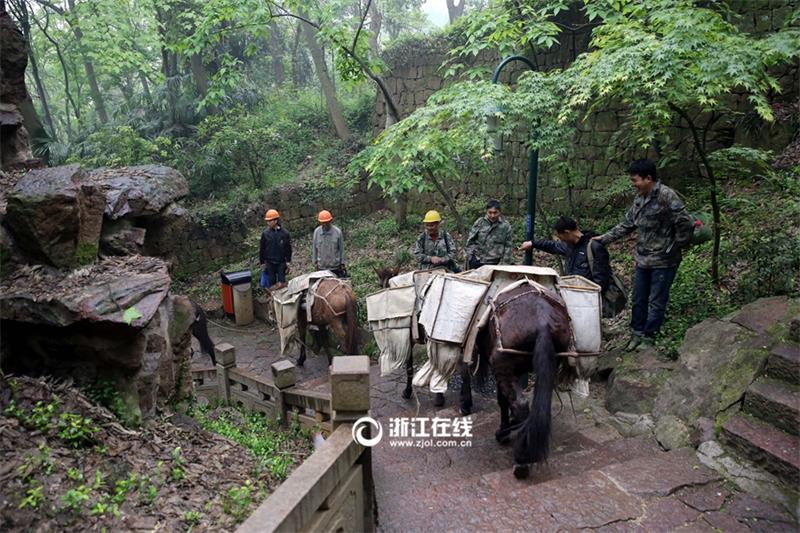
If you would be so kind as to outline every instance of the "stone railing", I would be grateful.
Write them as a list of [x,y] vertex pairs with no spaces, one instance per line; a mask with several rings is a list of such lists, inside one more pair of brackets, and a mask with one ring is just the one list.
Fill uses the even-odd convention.
[[[285,422],[296,416],[303,425],[322,429],[327,436],[323,444],[270,495],[238,529],[237,533],[285,531],[374,531],[373,485],[370,448],[358,444],[353,438],[353,422],[369,414],[369,358],[365,356],[342,356],[334,358],[330,375],[331,395],[301,390],[295,387],[295,366],[286,360],[272,364],[272,382],[236,367],[234,348],[228,344],[217,345],[218,361],[216,369],[193,371],[195,394],[210,399],[219,399],[230,405],[239,405],[279,418]],[[362,434],[369,438],[369,425]]]
[[220,400],[228,405],[238,405],[280,420],[285,423],[296,417],[303,426],[319,428],[327,435],[332,432],[331,417],[331,398],[329,394],[297,389],[296,385],[295,366],[287,360],[282,360],[272,364],[273,381],[269,381],[251,372],[236,367],[235,348],[229,344],[221,344],[215,347],[218,361],[215,369],[193,370],[192,374],[196,396],[204,397],[210,400]]

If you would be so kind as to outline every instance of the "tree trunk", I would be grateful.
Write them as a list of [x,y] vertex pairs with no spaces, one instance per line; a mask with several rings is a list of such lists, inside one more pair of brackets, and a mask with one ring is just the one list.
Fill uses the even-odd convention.
[[689,126],[692,136],[695,148],[701,160],[700,168],[708,181],[713,218],[713,243],[711,263],[711,272],[712,282],[715,288],[719,287],[720,280],[719,273],[719,256],[721,240],[721,209],[719,203],[717,182],[713,168],[708,159],[704,143],[699,134],[697,127],[687,112],[670,102],[670,107],[682,118],[686,121]]
[[328,109],[338,137],[343,140],[347,141],[351,138],[351,134],[348,128],[335,94],[335,90],[328,72],[324,56],[321,48],[316,39],[316,30],[311,26],[307,24],[303,24],[303,30],[307,45],[309,48],[319,81],[328,106]]
[[274,20],[269,23],[270,30],[269,39],[269,46],[272,62],[273,71],[275,79],[275,83],[277,87],[282,87],[285,82],[284,53],[285,52],[283,35],[280,28]]
[[446,0],[449,18],[451,24],[461,16],[463,15],[465,6],[465,0],[461,0],[456,6],[456,0]]
[[138,74],[140,81],[142,86],[143,92],[148,103],[152,104],[153,101],[149,86],[148,78],[144,72],[140,70]]
[[56,138],[56,131],[53,122],[52,116],[48,102],[44,85],[41,78],[36,60],[29,42],[29,57],[31,69],[31,73],[34,79],[38,95],[41,103],[45,121],[49,129],[49,136],[54,139]]
[[[208,92],[209,83],[208,82],[208,75],[201,54],[194,54],[191,56],[190,65],[192,76],[194,81],[199,95],[201,99],[205,98]],[[210,115],[219,114],[220,110],[216,105],[207,105],[206,110]]]
[[372,34],[369,39],[370,47],[376,55],[380,52],[379,45],[379,37],[382,25],[382,20],[383,14],[380,9],[376,0],[372,0],[369,12],[370,18],[369,29]]
[[[69,116],[69,108],[71,104],[78,126],[82,128],[82,120],[80,110],[72,97],[70,90],[70,84],[68,67],[60,45],[46,30],[47,21],[44,27],[37,21],[37,25],[47,40],[53,45],[62,68],[64,82],[65,104],[65,112],[68,138],[72,138],[72,131],[71,122]],[[46,9],[44,12],[46,18],[50,16]]]
[[68,19],[77,43],[83,62],[90,89],[90,93],[94,102],[100,123],[104,124],[108,122],[108,115],[105,107],[104,100],[100,91],[95,73],[93,64],[83,48],[82,44],[83,34],[78,22],[77,16],[75,12],[75,0],[68,0],[68,5],[71,15]]

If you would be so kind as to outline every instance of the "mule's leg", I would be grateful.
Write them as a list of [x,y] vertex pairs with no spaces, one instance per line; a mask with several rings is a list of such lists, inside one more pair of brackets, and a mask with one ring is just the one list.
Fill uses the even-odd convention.
[[495,434],[496,439],[500,444],[507,445],[510,441],[510,437],[511,427],[509,413],[509,401],[503,393],[498,383],[497,390],[497,398],[501,413],[500,427]]
[[462,380],[460,394],[460,411],[463,416],[471,415],[473,404],[471,390],[471,376],[469,368],[469,365],[462,361],[459,363],[460,367]]
[[[329,321],[328,325],[330,330],[339,341],[342,353],[349,355],[359,355],[357,354],[347,354],[348,339],[347,335],[347,331],[343,317],[337,317]],[[333,356],[329,355],[329,359]],[[326,343],[326,350],[327,348],[327,341]],[[330,354],[329,350],[327,354]]]
[[409,351],[408,357],[406,363],[406,371],[407,381],[406,386],[401,396],[406,399],[410,399],[412,395],[412,383],[414,371],[413,364],[413,345]]
[[434,400],[434,406],[439,407],[440,407],[444,406],[445,402],[445,398],[444,393],[435,393]]
[[319,341],[321,344],[321,351],[323,351],[327,358],[329,363],[329,366],[332,365],[332,360],[333,356],[330,349],[329,342],[329,336],[327,328],[321,326],[318,332],[319,337]]

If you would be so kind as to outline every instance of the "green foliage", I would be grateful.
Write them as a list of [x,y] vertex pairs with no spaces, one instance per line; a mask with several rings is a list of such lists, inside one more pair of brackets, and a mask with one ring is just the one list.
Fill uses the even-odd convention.
[[102,405],[108,409],[127,427],[137,427],[141,422],[139,414],[134,412],[127,406],[124,398],[114,381],[106,379],[99,379],[93,383],[84,391],[91,400]]
[[194,412],[193,416],[205,429],[217,433],[230,439],[249,449],[258,460],[262,466],[268,469],[277,479],[284,479],[288,474],[289,468],[296,462],[290,446],[295,439],[310,439],[307,430],[303,430],[297,425],[293,426],[288,434],[280,428],[277,422],[266,418],[263,414],[259,413],[240,410],[242,423],[238,423],[223,413],[213,417],[209,417],[209,409],[201,408]]
[[60,499],[61,504],[64,510],[75,512],[81,512],[84,505],[90,500],[91,487],[85,485],[81,485],[78,487],[67,491]]
[[132,127],[127,125],[103,127],[88,135],[86,139],[75,144],[72,154],[68,159],[67,163],[79,163],[89,168],[106,166],[116,167],[159,162],[167,156],[171,141],[164,137],[158,137],[153,140],[146,139]]
[[687,329],[707,318],[720,317],[732,311],[734,307],[726,293],[715,291],[709,282],[710,260],[708,254],[710,243],[699,247],[692,248],[685,254],[670,292],[666,319],[661,331],[659,343],[665,345],[671,354],[676,355]]
[[5,410],[5,414],[12,416],[18,419],[22,425],[31,430],[40,431],[45,432],[53,427],[51,421],[53,417],[57,415],[58,411],[59,402],[55,400],[48,403],[41,401],[37,401],[30,413],[18,405],[13,398],[9,403]]
[[197,525],[200,521],[202,517],[201,513],[197,511],[187,511],[184,515],[183,519],[186,524],[191,527],[192,526]]
[[33,509],[37,509],[44,499],[43,486],[37,482],[28,488],[21,502],[18,507],[20,509],[24,509],[25,507],[29,507]]
[[171,453],[173,463],[173,467],[170,471],[170,478],[173,482],[177,482],[185,479],[185,472],[184,468],[185,464],[185,460],[183,456],[181,447],[175,447]]
[[94,444],[94,435],[99,429],[90,419],[74,413],[62,413],[59,418],[58,427],[59,430],[58,435],[66,444],[72,447],[77,448],[88,446]]
[[227,514],[232,516],[237,522],[241,522],[247,517],[250,506],[253,500],[254,488],[251,481],[247,480],[244,485],[230,489],[223,499],[223,511]]

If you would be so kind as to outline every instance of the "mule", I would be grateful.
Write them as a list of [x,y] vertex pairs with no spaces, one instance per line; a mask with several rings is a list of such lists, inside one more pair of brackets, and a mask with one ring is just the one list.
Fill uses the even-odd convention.
[[198,341],[200,345],[201,351],[209,356],[214,366],[216,363],[214,344],[209,335],[208,330],[207,318],[205,312],[197,302],[190,300],[193,308],[194,318],[191,330],[193,335]]
[[[516,431],[514,447],[514,476],[521,479],[528,476],[531,464],[543,462],[548,458],[551,432],[551,413],[552,395],[558,383],[563,383],[575,377],[566,357],[559,357],[558,352],[568,352],[571,339],[570,319],[564,302],[553,293],[528,285],[522,285],[501,294],[494,299],[487,326],[479,333],[476,344],[479,355],[480,373],[491,367],[497,384],[497,398],[501,413],[500,426],[495,435],[498,442],[505,444],[510,441],[512,431]],[[537,376],[530,405],[526,402],[520,378],[531,371]],[[462,409],[467,401],[470,407],[469,380],[465,379],[466,388],[462,386]]]
[[[406,386],[401,394],[404,399],[411,399],[413,392],[413,387],[412,385],[414,374],[413,353],[409,353],[405,366],[406,372]],[[398,275],[400,271],[400,267],[385,267],[381,269],[373,268],[380,281],[381,288],[385,289],[389,287],[389,280]],[[434,404],[437,408],[443,406],[445,402],[445,397],[443,393],[434,393]],[[417,336],[417,344],[425,344],[425,335],[424,328],[420,325],[420,330]],[[469,370],[465,368],[461,370],[462,377],[465,376],[469,377]],[[462,414],[464,409],[462,401]],[[462,391],[464,386],[462,383]],[[415,338],[412,334],[412,339]],[[464,366],[462,362],[461,366]]]
[[[330,330],[339,341],[342,352],[348,355],[358,355],[360,350],[360,337],[357,320],[357,297],[350,286],[337,278],[323,278],[315,287],[314,299],[311,310],[311,320],[310,325],[317,326],[313,333],[318,345],[328,358],[328,363],[333,363],[328,341],[327,330]],[[303,366],[307,357],[305,339],[309,324],[306,311],[302,309],[298,313],[298,337],[300,341],[300,354],[297,362],[298,366]]]

